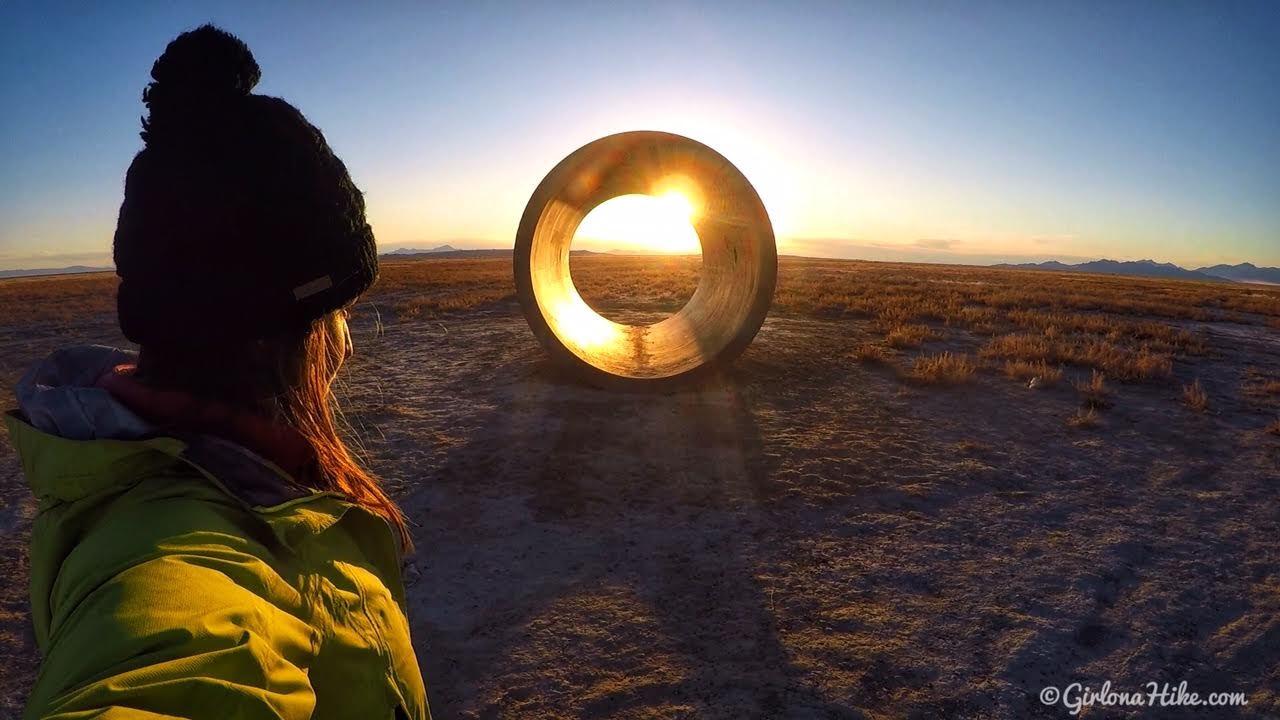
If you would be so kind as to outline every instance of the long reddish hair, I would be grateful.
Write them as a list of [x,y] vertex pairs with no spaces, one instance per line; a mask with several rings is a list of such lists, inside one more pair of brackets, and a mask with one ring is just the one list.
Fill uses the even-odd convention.
[[337,492],[383,518],[395,529],[406,552],[412,545],[404,515],[360,457],[364,451],[345,419],[333,391],[333,383],[351,348],[344,326],[351,306],[314,320],[307,328],[267,340],[205,346],[144,346],[139,352],[138,379],[158,387],[180,389],[199,396],[214,398],[290,425],[308,441],[317,458],[318,473],[308,480],[317,490]]

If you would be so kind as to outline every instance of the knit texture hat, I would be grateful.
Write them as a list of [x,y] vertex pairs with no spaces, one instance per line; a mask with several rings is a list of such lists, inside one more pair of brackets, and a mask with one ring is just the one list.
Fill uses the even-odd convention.
[[118,312],[123,335],[141,345],[200,345],[268,338],[306,327],[309,322],[339,308],[363,293],[378,277],[378,259],[372,230],[366,221],[363,196],[320,132],[295,108],[280,98],[251,94],[262,73],[247,46],[237,38],[209,24],[174,38],[153,66],[143,100],[149,111],[141,135],[145,144],[129,168],[114,241],[114,259],[119,277]]

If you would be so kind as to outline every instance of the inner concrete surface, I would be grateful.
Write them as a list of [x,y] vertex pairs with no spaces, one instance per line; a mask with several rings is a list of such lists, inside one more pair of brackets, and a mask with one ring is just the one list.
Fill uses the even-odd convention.
[[[578,149],[553,168],[532,195],[520,224],[514,250],[514,272],[518,298],[534,334],[554,359],[582,379],[601,386],[623,389],[672,389],[712,367],[732,360],[751,343],[768,313],[777,277],[777,254],[772,226],[763,203],[746,177],[718,152],[689,138],[664,132],[636,131],[607,136]],[[699,285],[685,307],[658,323],[633,325],[615,322],[596,313],[581,297],[570,276],[570,247],[578,226],[590,211],[607,200],[627,194],[659,195],[675,190],[689,199],[694,211],[691,221],[701,242],[703,262]]]

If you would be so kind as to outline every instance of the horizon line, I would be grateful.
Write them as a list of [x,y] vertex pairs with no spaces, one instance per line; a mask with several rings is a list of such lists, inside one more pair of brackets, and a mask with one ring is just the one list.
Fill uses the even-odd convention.
[[[1249,261],[1234,263],[1226,262],[1190,267],[1178,263],[1158,261],[1151,257],[1134,260],[1100,257],[1085,260],[1080,256],[1012,256],[993,262],[963,262],[965,257],[985,257],[989,260],[998,259],[999,253],[986,256],[941,251],[942,258],[922,258],[918,257],[880,258],[805,253],[797,248],[797,252],[779,252],[777,256],[804,259],[837,260],[864,262],[939,265],[952,265],[968,267],[984,267],[1038,265],[1054,262],[1070,267],[1098,262],[1133,263],[1148,263],[1173,266],[1190,272],[1217,266],[1233,267],[1246,264],[1262,269],[1280,270],[1280,268],[1262,265]],[[116,271],[114,263],[99,265],[75,263],[64,266],[13,267],[0,269],[0,279],[12,279],[16,277],[39,277],[55,275],[90,274]],[[410,246],[391,247],[379,250],[378,256],[394,257],[397,251],[410,250],[424,250],[414,255],[447,255],[451,253],[511,251],[515,248],[489,246],[483,247],[456,247],[447,241],[439,245],[450,245],[451,250],[438,251]],[[692,257],[701,253],[681,253],[617,249],[605,251],[579,249],[574,251],[603,255],[675,257]],[[871,246],[872,250],[893,252],[890,248]],[[1034,258],[1047,257],[1042,261]]]

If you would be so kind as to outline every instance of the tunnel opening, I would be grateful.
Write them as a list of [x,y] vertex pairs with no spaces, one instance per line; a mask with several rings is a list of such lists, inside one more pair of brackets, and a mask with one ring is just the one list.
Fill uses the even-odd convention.
[[609,199],[589,212],[578,227],[572,240],[569,262],[571,279],[583,300],[594,312],[616,323],[635,326],[654,325],[679,312],[689,301],[698,287],[703,265],[701,244],[692,221],[695,211],[688,199],[677,191],[660,195],[628,194]]

